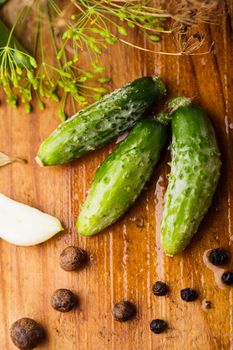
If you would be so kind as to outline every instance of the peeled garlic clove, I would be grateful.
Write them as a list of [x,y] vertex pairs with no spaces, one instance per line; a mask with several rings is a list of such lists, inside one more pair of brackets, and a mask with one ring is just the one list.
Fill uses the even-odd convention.
[[43,242],[49,239],[57,233],[63,230],[63,227],[58,219],[50,215],[44,213],[34,208],[24,204],[18,202],[11,199],[0,193],[0,237],[5,240],[13,244],[20,246],[29,246],[38,244]]

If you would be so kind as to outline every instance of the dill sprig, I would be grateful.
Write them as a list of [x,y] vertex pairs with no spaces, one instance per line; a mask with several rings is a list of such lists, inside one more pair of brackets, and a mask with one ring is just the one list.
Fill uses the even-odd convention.
[[[158,1],[156,6],[155,1],[143,0],[71,0],[64,1],[53,0],[23,0],[10,31],[0,20],[0,82],[7,97],[7,101],[14,106],[21,102],[25,102],[27,111],[31,111],[31,104],[34,97],[37,101],[40,109],[44,109],[46,98],[59,103],[58,113],[62,120],[66,120],[66,111],[67,101],[70,101],[73,111],[77,111],[77,105],[86,105],[91,97],[98,100],[107,90],[105,84],[109,81],[108,77],[103,76],[105,67],[101,63],[101,52],[118,41],[142,50],[164,54],[174,55],[201,54],[209,52],[212,46],[204,52],[199,50],[205,45],[205,37],[201,34],[189,35],[190,28],[201,22],[216,22],[217,0],[178,0]],[[165,52],[149,49],[129,41],[129,32],[135,28],[150,42],[156,44],[164,35],[173,35],[176,39],[177,52]],[[26,25],[30,20],[32,29],[29,34],[33,40],[33,45],[30,49],[31,55],[17,40],[14,35],[18,32],[20,37]],[[89,70],[83,69],[81,57],[84,51],[88,53],[89,63]],[[47,54],[48,41],[53,51],[52,57]],[[8,0],[7,6],[14,6],[14,0]]]
[[31,98],[31,85],[35,88],[37,83],[35,78],[33,75],[33,69],[37,67],[36,61],[21,45],[13,35],[13,31],[21,14],[20,12],[10,32],[6,26],[0,19],[0,30],[1,34],[0,41],[0,82],[7,97],[7,102],[16,108],[18,95],[20,95],[22,102],[26,102],[27,109],[29,109]]

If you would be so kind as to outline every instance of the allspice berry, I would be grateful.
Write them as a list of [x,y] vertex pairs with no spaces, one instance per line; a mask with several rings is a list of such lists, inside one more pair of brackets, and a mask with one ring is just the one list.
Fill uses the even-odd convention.
[[45,334],[44,330],[41,325],[32,319],[28,318],[21,318],[12,324],[10,331],[10,335],[14,345],[20,349],[24,349],[26,350],[33,349],[39,345],[45,338]]
[[77,270],[81,268],[88,263],[88,256],[86,251],[78,247],[72,246],[68,246],[70,247],[65,248],[60,255],[60,266],[63,270],[68,271],[72,271]]
[[136,306],[132,303],[129,301],[123,301],[116,303],[113,308],[113,313],[115,320],[120,322],[124,322],[133,318],[136,314]]
[[77,304],[77,299],[73,292],[67,289],[57,289],[53,294],[51,300],[51,306],[56,310],[62,312],[68,312],[74,308]]

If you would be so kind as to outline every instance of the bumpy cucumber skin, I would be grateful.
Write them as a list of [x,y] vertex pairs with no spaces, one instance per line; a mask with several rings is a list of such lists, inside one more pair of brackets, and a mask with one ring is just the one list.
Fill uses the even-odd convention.
[[44,165],[58,165],[66,163],[78,158],[93,150],[99,148],[108,142],[120,133],[133,126],[138,119],[142,118],[143,114],[151,108],[155,102],[159,100],[165,93],[165,88],[161,78],[144,77],[136,80],[122,88],[114,91],[110,94],[105,96],[100,100],[79,112],[70,119],[60,125],[41,145],[36,158]]
[[150,177],[154,167],[159,158],[162,150],[166,144],[168,136],[168,131],[167,127],[154,120],[143,120],[138,122],[129,135],[113,152],[103,163],[97,171],[86,200],[81,210],[77,223],[77,231],[82,235],[89,236],[99,232],[119,219],[136,200],[143,188],[146,182]]
[[172,153],[171,172],[169,176],[169,182],[165,197],[165,204],[161,229],[161,239],[164,252],[168,255],[173,256],[186,248],[211,204],[213,195],[217,185],[220,174],[221,161],[214,130],[207,116],[201,107],[191,104],[183,107],[179,107],[172,115]]

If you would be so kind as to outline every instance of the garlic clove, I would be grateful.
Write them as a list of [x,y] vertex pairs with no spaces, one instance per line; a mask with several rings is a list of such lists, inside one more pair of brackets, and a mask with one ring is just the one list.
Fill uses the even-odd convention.
[[4,239],[10,243],[20,246],[30,246],[34,245],[39,244],[49,239],[57,233],[63,230],[63,227],[58,219],[48,214],[44,213],[37,209],[24,204],[13,200],[0,193],[0,238]]

